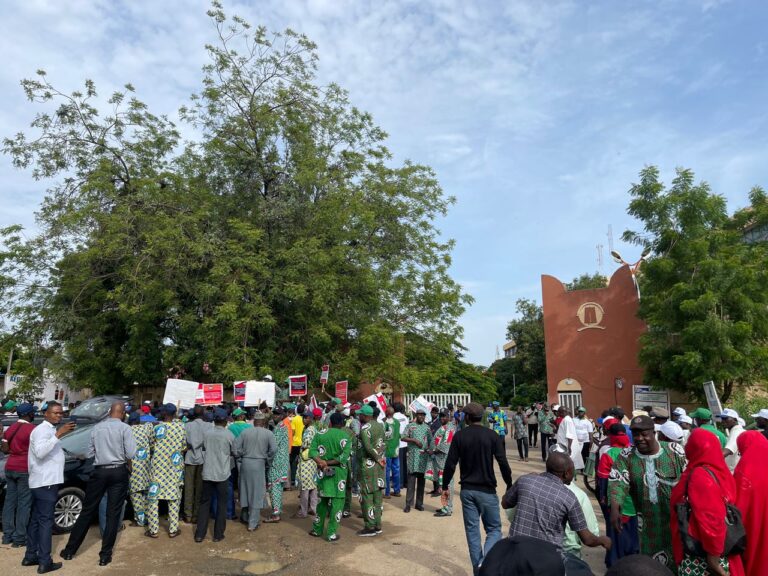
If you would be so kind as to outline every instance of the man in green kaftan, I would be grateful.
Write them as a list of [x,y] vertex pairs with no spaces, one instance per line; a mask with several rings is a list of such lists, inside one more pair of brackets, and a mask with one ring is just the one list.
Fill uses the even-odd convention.
[[407,464],[408,478],[406,502],[404,512],[409,512],[414,503],[415,495],[415,509],[423,511],[423,503],[425,484],[425,473],[430,462],[433,440],[429,425],[425,423],[426,411],[420,409],[416,413],[415,420],[406,426],[404,433],[400,440],[408,444],[407,455]]
[[653,420],[647,416],[637,416],[631,420],[630,427],[635,444],[634,448],[625,448],[615,460],[609,478],[609,499],[611,510],[611,523],[617,533],[622,531],[621,509],[626,497],[630,497],[638,514],[640,553],[651,557],[676,573],[676,567],[672,553],[672,537],[670,525],[670,497],[672,489],[678,482],[686,463],[684,450],[679,444],[660,442],[656,439]]
[[381,532],[381,527],[383,507],[382,500],[382,492],[384,485],[385,445],[383,425],[375,420],[372,406],[366,405],[357,411],[361,426],[357,449],[358,459],[358,477],[364,523],[364,528],[357,532],[357,536],[375,536]]
[[[352,443],[347,433],[342,429],[344,425],[344,416],[338,412],[333,412],[330,417],[330,428],[323,430],[318,430],[313,439],[309,452],[309,457],[313,459],[317,465],[320,476],[317,485],[320,499],[310,536],[323,537],[330,542],[335,542],[339,540],[337,529],[342,516],[344,504],[348,467]],[[324,535],[324,526],[328,518],[327,530]]]

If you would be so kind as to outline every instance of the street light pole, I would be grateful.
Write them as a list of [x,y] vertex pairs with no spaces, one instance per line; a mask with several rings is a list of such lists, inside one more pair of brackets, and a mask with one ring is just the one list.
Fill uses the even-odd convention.
[[516,377],[514,373],[513,374],[513,397],[516,397]]

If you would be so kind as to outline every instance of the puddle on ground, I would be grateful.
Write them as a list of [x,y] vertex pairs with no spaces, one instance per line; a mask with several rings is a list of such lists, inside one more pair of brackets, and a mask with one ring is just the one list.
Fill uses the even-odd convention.
[[254,551],[242,551],[227,555],[224,557],[248,562],[244,569],[245,572],[256,575],[266,575],[281,569],[285,566],[269,559],[262,553]]

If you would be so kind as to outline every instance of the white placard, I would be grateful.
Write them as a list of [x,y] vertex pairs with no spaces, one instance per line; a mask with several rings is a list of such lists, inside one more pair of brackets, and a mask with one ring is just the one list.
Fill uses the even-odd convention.
[[269,407],[274,407],[275,399],[275,382],[261,382],[252,380],[245,383],[245,395],[244,406],[248,407],[255,406],[259,406],[262,402],[266,402]]
[[166,387],[163,400],[163,404],[173,404],[182,409],[194,409],[199,386],[198,382],[176,379],[168,379],[166,383]]

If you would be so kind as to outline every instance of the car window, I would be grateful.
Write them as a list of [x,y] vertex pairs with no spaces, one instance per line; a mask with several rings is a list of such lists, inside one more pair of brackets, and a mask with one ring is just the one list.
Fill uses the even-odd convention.
[[109,411],[111,405],[112,399],[104,398],[96,398],[84,401],[82,404],[71,410],[70,414],[70,418],[86,418],[96,420],[100,420],[104,418]]
[[93,426],[79,425],[74,431],[62,437],[60,443],[63,449],[68,453],[75,455],[81,455],[87,453],[91,433]]

